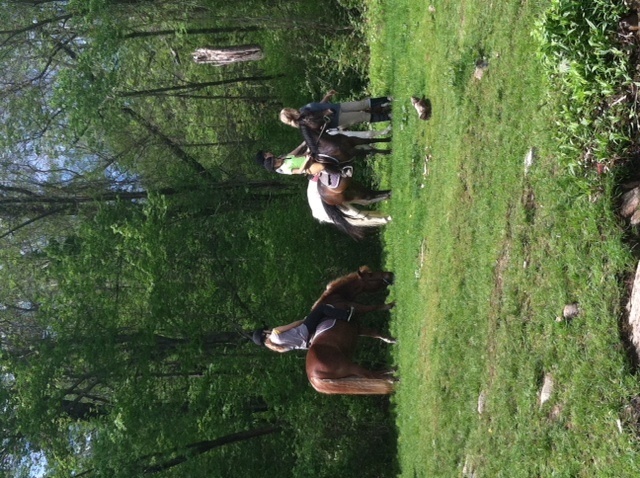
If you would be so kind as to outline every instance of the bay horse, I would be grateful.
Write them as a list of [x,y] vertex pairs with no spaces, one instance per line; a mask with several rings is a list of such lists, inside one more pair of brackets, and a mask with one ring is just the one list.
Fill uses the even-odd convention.
[[382,226],[391,221],[391,217],[379,211],[360,210],[352,205],[369,205],[390,198],[391,190],[374,191],[358,183],[351,178],[341,178],[339,186],[334,189],[327,187],[316,177],[309,181],[307,189],[307,199],[314,218],[321,222],[333,224],[340,230],[356,240],[362,239],[365,235],[367,228]]
[[322,131],[310,130],[310,128],[304,138],[308,148],[312,151],[314,146],[319,152],[317,160],[324,163],[333,164],[337,163],[342,164],[350,162],[355,158],[362,158],[372,154],[382,154],[387,155],[391,153],[391,149],[381,149],[371,145],[378,143],[388,143],[392,139],[388,137],[368,137],[368,138],[348,136],[343,134],[327,134]]
[[[328,394],[369,395],[389,394],[393,392],[395,380],[388,371],[370,371],[352,361],[358,335],[366,335],[392,341],[371,330],[360,327],[356,316],[349,321],[336,320],[334,326],[324,331],[317,331],[306,356],[306,373],[311,384],[317,392]],[[365,305],[354,301],[362,293],[384,290],[393,283],[394,273],[384,271],[374,272],[364,265],[357,271],[339,278],[328,284],[326,290],[312,307],[322,304],[329,304],[337,308],[346,310],[353,309],[354,315],[377,310],[390,310],[395,304]]]

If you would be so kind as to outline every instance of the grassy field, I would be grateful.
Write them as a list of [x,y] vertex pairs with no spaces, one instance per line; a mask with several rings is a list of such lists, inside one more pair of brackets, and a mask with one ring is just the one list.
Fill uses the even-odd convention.
[[[629,230],[615,214],[616,185],[620,180],[613,163],[580,161],[580,148],[567,147],[573,141],[559,134],[568,119],[557,112],[574,98],[562,94],[538,56],[540,45],[532,33],[539,18],[553,2],[512,1],[488,2],[477,0],[418,2],[407,0],[367,0],[367,12],[371,62],[371,93],[394,95],[393,156],[377,159],[374,166],[382,186],[393,188],[394,198],[382,206],[394,219],[384,232],[386,266],[397,274],[393,295],[397,302],[392,329],[399,340],[393,355],[402,380],[393,399],[397,418],[401,477],[469,476],[486,477],[543,476],[639,476],[640,448],[637,423],[629,419],[628,404],[640,392],[640,385],[621,338],[620,325],[627,293],[626,281],[633,273],[636,261],[628,244]],[[433,116],[429,122],[420,121],[410,103],[410,95],[425,95],[432,100]],[[565,304],[579,302],[580,315],[571,321],[559,320]],[[551,399],[540,405],[539,396],[545,376],[554,381]],[[535,155],[531,168],[524,168],[524,158],[533,147]],[[486,66],[480,79],[475,74],[478,62]]]

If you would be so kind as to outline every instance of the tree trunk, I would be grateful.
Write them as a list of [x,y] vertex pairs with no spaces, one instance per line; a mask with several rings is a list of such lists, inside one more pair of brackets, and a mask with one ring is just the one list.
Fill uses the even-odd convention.
[[235,33],[240,33],[253,32],[262,29],[262,27],[254,26],[250,26],[246,27],[232,27],[210,28],[189,28],[185,30],[177,30],[173,29],[153,31],[141,31],[133,32],[123,35],[122,38],[126,39],[158,36],[175,35],[179,33],[188,35],[203,34]]
[[[273,433],[280,431],[280,427],[273,426],[250,430],[224,436],[214,440],[201,441],[187,445],[184,449],[180,450],[181,454],[154,465],[143,467],[143,474],[149,474],[159,473],[174,467],[186,461],[191,458],[202,454],[219,447],[229,444]],[[147,460],[151,458],[157,457],[157,455],[142,457],[139,461]]]
[[199,83],[194,83],[183,85],[155,88],[151,89],[125,92],[118,93],[118,96],[123,97],[147,96],[160,95],[168,92],[179,91],[186,91],[199,90],[211,86],[219,86],[229,84],[245,82],[256,82],[267,81],[285,76],[281,74],[279,75],[256,76],[250,77],[246,77]]

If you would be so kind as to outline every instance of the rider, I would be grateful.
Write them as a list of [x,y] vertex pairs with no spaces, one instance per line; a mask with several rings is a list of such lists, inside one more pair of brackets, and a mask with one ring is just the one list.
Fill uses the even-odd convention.
[[331,90],[318,102],[311,102],[297,110],[293,108],[284,108],[280,113],[280,118],[283,123],[296,128],[304,124],[315,128],[324,127],[329,130],[359,123],[390,121],[391,98],[387,97],[369,98],[357,101],[340,103],[330,103],[329,100],[338,92]]
[[337,187],[341,177],[351,177],[353,173],[353,166],[342,166],[325,164],[317,161],[308,153],[301,154],[301,151],[307,151],[303,144],[290,153],[276,157],[273,153],[260,151],[256,154],[255,161],[269,171],[287,175],[298,174],[308,174],[314,176],[319,175],[321,181],[330,187]]
[[391,117],[391,97],[368,98],[359,101],[340,103],[328,103],[330,99],[336,94],[336,90],[330,90],[320,102],[313,102],[303,106],[299,111],[292,108],[284,108],[280,113],[280,120],[290,126],[299,128],[313,158],[320,154],[309,130],[325,132],[342,127],[365,122],[374,122],[389,121]]
[[252,335],[252,339],[255,344],[260,346],[264,346],[274,351],[282,353],[296,349],[308,349],[311,341],[319,324],[324,321],[335,319],[349,321],[353,313],[353,309],[345,310],[336,308],[331,305],[325,304],[321,304],[314,308],[311,312],[305,319],[296,321],[286,325],[273,328],[274,329],[264,328],[256,329]]

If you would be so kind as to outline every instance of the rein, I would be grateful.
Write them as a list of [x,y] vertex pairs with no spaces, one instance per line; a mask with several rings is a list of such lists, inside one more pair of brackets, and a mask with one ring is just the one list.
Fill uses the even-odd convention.
[[328,118],[325,117],[325,121],[321,129],[316,142],[316,149],[320,148],[319,147],[319,142],[327,127],[328,123]]
[[[318,153],[317,156],[320,160],[321,159],[329,160],[329,163],[334,163],[332,164],[339,165],[340,163],[340,161],[336,158],[327,154],[322,153]],[[324,161],[320,161],[323,163],[324,163]]]
[[331,120],[329,116],[328,115],[324,115],[323,117],[324,123],[321,129],[316,142],[316,148],[320,147],[319,146],[319,142],[321,137],[324,133],[327,127]]

